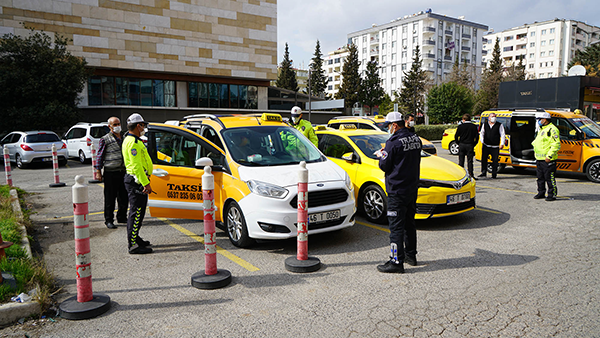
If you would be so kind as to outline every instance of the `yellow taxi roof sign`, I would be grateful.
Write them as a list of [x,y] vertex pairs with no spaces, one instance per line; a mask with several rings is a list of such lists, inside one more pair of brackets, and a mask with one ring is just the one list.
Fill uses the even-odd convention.
[[261,120],[266,121],[278,122],[282,122],[282,118],[280,114],[268,113],[263,113],[261,116]]
[[385,119],[385,116],[381,115],[374,115],[373,118],[376,119]]
[[326,130],[328,129],[326,125],[318,125],[314,127],[314,130]]
[[342,124],[339,129],[342,130],[355,130],[358,128],[355,125],[351,124]]

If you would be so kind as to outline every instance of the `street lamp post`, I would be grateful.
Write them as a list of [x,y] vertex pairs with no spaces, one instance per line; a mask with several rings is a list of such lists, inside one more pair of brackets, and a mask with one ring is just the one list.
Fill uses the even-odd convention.
[[308,91],[309,99],[308,97],[309,107],[309,121],[313,121],[311,119],[311,109],[312,111],[311,102],[311,66],[309,66],[308,73]]

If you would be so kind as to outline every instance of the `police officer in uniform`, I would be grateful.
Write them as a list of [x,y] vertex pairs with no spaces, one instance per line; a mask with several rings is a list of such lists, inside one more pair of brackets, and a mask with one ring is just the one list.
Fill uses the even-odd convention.
[[298,130],[311,141],[314,145],[318,147],[318,139],[310,122],[302,119],[303,114],[301,108],[295,105],[291,110],[291,121],[292,126]]
[[405,122],[401,114],[397,112],[390,112],[386,117],[386,125],[391,136],[387,141],[384,148],[378,151],[379,166],[385,173],[385,179],[388,202],[387,214],[389,223],[390,235],[390,258],[388,262],[377,266],[378,271],[386,273],[404,273],[403,262],[414,266],[418,264],[416,259],[417,249],[417,241],[415,221],[416,203],[420,173],[420,165],[422,144],[420,138],[405,127]]
[[[537,182],[538,192],[533,199],[540,199],[545,198],[546,201],[552,201],[556,200],[557,192],[557,187],[555,177],[557,167],[556,162],[558,156],[557,154],[561,146],[558,128],[551,123],[551,115],[547,112],[536,113],[536,118],[539,128],[536,137],[532,143],[534,150],[536,161]],[[548,187],[548,194],[546,198],[546,183]]]
[[144,254],[151,253],[150,242],[144,240],[138,235],[144,218],[149,194],[153,192],[150,183],[150,178],[153,168],[152,161],[144,144],[140,137],[144,136],[147,130],[147,123],[140,114],[134,112],[127,120],[128,133],[123,141],[122,148],[123,158],[126,169],[126,174],[124,179],[125,187],[128,193],[130,209],[127,224],[129,254]]

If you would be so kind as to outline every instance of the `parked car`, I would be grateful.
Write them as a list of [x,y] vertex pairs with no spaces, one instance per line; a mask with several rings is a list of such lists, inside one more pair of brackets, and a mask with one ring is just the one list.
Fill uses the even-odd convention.
[[16,162],[17,167],[21,169],[25,168],[28,164],[46,162],[52,162],[52,144],[56,146],[59,165],[62,166],[67,163],[67,148],[65,143],[61,141],[58,135],[51,131],[28,131],[24,132],[16,131],[8,134],[0,141],[0,145],[3,147],[6,145],[9,151],[9,157],[11,162]]
[[[458,128],[449,128],[444,131],[441,142],[442,149],[444,149],[448,150],[451,155],[458,155],[459,149],[458,145],[454,140],[457,129]],[[479,119],[475,120],[470,121],[479,127]]]
[[[387,195],[385,189],[385,173],[378,167],[379,162],[375,152],[382,147],[390,136],[388,133],[376,130],[357,129],[353,126],[347,126],[342,125],[339,130],[318,126],[316,132],[319,142],[319,148],[327,157],[345,170],[352,181],[358,208],[370,222],[387,223]],[[465,169],[446,159],[421,151],[420,178],[415,219],[424,219],[451,216],[475,209],[475,182],[470,178]]]
[[70,128],[64,136],[63,139],[67,145],[68,155],[70,157],[77,157],[82,164],[91,159],[91,144],[93,143],[96,149],[98,149],[99,143],[99,139],[108,133],[110,130],[107,123],[91,123],[81,122]]

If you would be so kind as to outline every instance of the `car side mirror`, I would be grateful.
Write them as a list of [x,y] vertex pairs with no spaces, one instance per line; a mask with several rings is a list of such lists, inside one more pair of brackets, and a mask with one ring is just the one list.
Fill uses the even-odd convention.
[[343,159],[350,162],[356,162],[356,158],[355,153],[351,152],[349,152],[342,155],[342,159]]
[[195,167],[199,169],[204,169],[204,167],[209,166],[213,166],[213,162],[210,158],[206,157],[204,157],[197,159],[195,162]]

